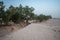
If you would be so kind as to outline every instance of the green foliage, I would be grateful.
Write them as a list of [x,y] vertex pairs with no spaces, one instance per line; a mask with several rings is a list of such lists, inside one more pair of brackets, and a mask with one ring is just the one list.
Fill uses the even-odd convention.
[[39,19],[41,23],[43,20],[47,20],[52,18],[50,15],[46,16],[47,15],[40,14],[38,17],[38,21]]
[[24,9],[24,14],[26,22],[28,23],[28,20],[32,19],[34,15],[33,10],[34,12],[34,8],[33,7],[25,6]]
[[2,22],[3,18],[4,8],[4,3],[2,2],[0,2],[0,24],[2,24],[3,20]]
[[50,15],[46,16],[47,15],[40,14],[39,16],[35,14],[34,14],[33,10],[34,12],[34,8],[32,7],[27,6],[23,7],[20,3],[20,6],[19,7],[15,7],[12,5],[6,10],[4,10],[4,6],[5,7],[3,2],[0,2],[0,18],[2,18],[2,20],[0,20],[1,25],[3,21],[6,25],[11,21],[15,23],[19,23],[26,20],[27,24],[28,22],[28,20],[40,20],[40,22],[44,20],[49,20],[47,19],[52,18]]

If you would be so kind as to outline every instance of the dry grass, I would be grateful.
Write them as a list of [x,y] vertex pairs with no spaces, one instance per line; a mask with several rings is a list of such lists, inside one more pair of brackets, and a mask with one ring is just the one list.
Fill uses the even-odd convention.
[[5,35],[12,32],[17,31],[19,29],[21,29],[25,27],[26,25],[27,27],[27,24],[23,22],[19,24],[18,24],[6,25],[0,25],[0,36]]

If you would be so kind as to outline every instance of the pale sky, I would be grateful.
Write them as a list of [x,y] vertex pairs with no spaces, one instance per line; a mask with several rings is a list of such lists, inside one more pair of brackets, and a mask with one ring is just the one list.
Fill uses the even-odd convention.
[[52,15],[53,19],[55,17],[56,18],[60,18],[60,0],[0,0],[4,2],[5,8],[7,8],[11,5],[15,6],[15,7],[20,5],[21,4],[24,6],[29,5],[27,6],[34,7],[35,8],[34,13],[38,15],[40,14],[51,15]]

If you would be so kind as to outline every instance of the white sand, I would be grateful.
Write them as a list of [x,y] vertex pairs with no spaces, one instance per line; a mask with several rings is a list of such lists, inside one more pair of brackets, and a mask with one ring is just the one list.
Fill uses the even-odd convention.
[[60,40],[60,20],[52,19],[46,22],[38,23],[33,23],[24,28],[10,34],[3,36],[5,37],[0,37],[0,40]]

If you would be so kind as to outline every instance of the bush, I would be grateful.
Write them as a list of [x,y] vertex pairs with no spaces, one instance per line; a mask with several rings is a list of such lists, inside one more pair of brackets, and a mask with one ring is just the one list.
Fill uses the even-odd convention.
[[47,15],[40,14],[38,17],[38,19],[41,23],[43,20],[47,20],[52,18],[50,15],[46,16]]

